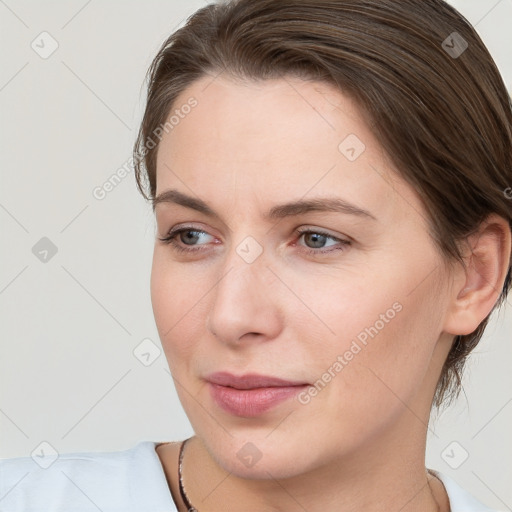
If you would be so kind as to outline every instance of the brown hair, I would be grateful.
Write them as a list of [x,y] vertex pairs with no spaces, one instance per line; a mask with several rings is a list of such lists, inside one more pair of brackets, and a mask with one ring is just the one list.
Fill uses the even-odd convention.
[[[234,77],[258,80],[291,76],[327,82],[334,85],[357,101],[373,132],[403,177],[420,195],[428,213],[431,236],[446,261],[464,263],[459,246],[493,211],[512,224],[511,197],[507,197],[512,185],[512,107],[509,95],[494,61],[475,30],[461,14],[442,0],[235,0],[203,7],[189,18],[186,24],[166,40],[149,68],[147,105],[134,150],[135,170],[138,188],[146,199],[154,199],[156,191],[156,159],[159,136],[177,96],[200,77],[225,71]],[[439,407],[447,397],[449,402],[459,394],[464,361],[480,340],[489,319],[490,313],[472,334],[455,336],[436,389],[434,404]],[[499,298],[493,309],[503,304],[511,287],[510,266]],[[149,197],[143,188],[149,184]]]

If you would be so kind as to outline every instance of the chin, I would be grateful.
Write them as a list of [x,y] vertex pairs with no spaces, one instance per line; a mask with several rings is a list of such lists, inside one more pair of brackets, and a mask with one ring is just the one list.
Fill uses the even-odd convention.
[[[220,439],[205,442],[208,451],[217,464],[226,471],[239,478],[256,480],[285,479],[306,472],[313,467],[315,461],[304,458],[313,452],[294,447],[291,443],[285,446],[277,436],[274,442],[268,437],[268,431],[260,437],[256,436],[224,436]],[[302,442],[297,440],[299,446],[304,446]]]

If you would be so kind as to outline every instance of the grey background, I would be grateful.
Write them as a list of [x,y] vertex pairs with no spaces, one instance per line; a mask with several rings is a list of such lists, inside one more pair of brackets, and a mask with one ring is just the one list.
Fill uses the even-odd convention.
[[[206,3],[202,0],[100,1],[32,1],[0,0],[0,104],[1,140],[0,224],[2,232],[0,278],[0,457],[27,456],[45,440],[59,452],[116,450],[127,449],[140,440],[179,440],[194,434],[178,401],[163,353],[158,355],[159,340],[152,313],[149,290],[154,224],[151,209],[137,192],[132,171],[100,201],[92,193],[128,161],[144,105],[143,77],[160,44],[187,16]],[[505,311],[494,316],[482,342],[472,358],[465,375],[465,395],[447,411],[433,418],[428,440],[427,464],[451,476],[490,506],[512,511],[511,467],[512,385],[511,359],[512,306],[510,297]],[[501,69],[509,91],[512,84],[512,0],[456,0],[452,2],[477,28]],[[59,45],[53,54],[43,59],[30,45],[39,45],[39,52],[51,50],[52,39],[42,33],[46,30]],[[139,352],[150,352],[148,367],[132,353],[147,338]],[[35,256],[49,244],[41,238],[49,238],[58,252]]]

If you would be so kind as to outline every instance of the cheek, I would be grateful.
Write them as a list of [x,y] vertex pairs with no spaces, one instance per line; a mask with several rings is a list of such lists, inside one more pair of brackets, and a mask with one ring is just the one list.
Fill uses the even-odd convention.
[[165,334],[174,325],[177,314],[176,307],[176,294],[171,293],[176,287],[171,270],[165,263],[163,258],[159,253],[162,251],[155,247],[153,257],[150,283],[151,301],[156,324],[159,332],[160,338],[163,344],[165,338]]
[[152,267],[150,287],[153,312],[160,339],[171,374],[175,379],[176,389],[183,404],[191,401],[190,394],[194,395],[200,391],[201,384],[196,382],[196,376],[198,361],[204,361],[211,357],[211,353],[205,353],[208,349],[208,345],[200,342],[205,336],[207,326],[206,321],[210,313],[211,295],[209,291],[213,290],[218,278],[210,267],[191,264],[181,264],[168,258],[165,248],[155,248]]
[[402,277],[397,272],[394,282],[383,283],[377,287],[378,279],[352,289],[349,280],[326,288],[329,301],[325,301],[325,294],[309,293],[305,300],[309,304],[317,304],[317,310],[322,320],[335,334],[329,331],[318,321],[312,321],[309,325],[303,320],[299,330],[305,335],[304,345],[316,339],[308,348],[308,359],[314,363],[311,374],[318,379],[318,397],[311,400],[317,402],[319,409],[331,411],[336,422],[347,423],[347,429],[355,428],[354,435],[372,427],[369,423],[369,418],[378,418],[373,426],[377,427],[378,421],[384,423],[404,409],[404,404],[411,403],[424,384],[434,349],[440,335],[444,308],[443,298],[435,292],[432,283],[426,282],[412,293],[410,284],[404,277],[402,268]]
[[204,292],[200,287],[190,285],[192,278],[184,267],[167,259],[164,253],[165,249],[155,248],[152,267],[150,285],[151,299],[154,316],[162,345],[170,364],[177,359],[182,357],[181,352],[185,353],[190,350],[189,344],[177,343],[177,340],[187,339],[190,335],[186,330],[203,325],[197,316],[201,313],[200,299]]
[[420,415],[431,378],[431,361],[439,336],[436,326],[436,318],[426,313],[425,302],[403,301],[403,310],[374,337],[369,337],[366,345],[345,375],[348,394],[357,397],[356,404],[361,403],[359,411],[370,417],[381,417],[383,422],[409,410],[416,410]]

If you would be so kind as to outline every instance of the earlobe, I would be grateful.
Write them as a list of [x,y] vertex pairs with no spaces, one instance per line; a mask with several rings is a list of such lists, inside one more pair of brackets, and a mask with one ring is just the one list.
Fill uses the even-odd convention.
[[465,257],[466,269],[460,268],[460,278],[453,281],[457,284],[453,289],[454,295],[446,319],[444,331],[454,335],[462,335],[471,334],[492,310],[501,293],[510,264],[511,246],[511,232],[507,220],[495,214],[491,214],[481,225],[478,231],[468,238],[468,251]]

